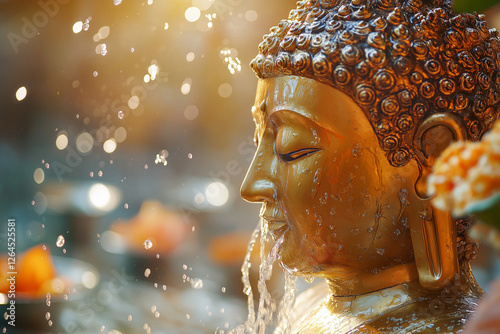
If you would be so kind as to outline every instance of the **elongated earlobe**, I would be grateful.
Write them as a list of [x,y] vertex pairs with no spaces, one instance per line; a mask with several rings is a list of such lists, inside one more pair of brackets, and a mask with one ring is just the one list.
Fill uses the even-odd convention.
[[425,209],[421,215],[421,220],[411,222],[411,235],[415,259],[419,275],[420,284],[425,288],[432,291],[438,291],[452,284],[457,277],[459,270],[456,235],[456,224],[450,213],[439,210],[431,206],[427,189],[426,183],[435,161],[446,147],[453,141],[466,139],[465,128],[460,120],[454,114],[433,114],[423,122],[415,132],[414,142],[415,152],[419,162],[420,176],[415,185],[416,194],[424,200]]

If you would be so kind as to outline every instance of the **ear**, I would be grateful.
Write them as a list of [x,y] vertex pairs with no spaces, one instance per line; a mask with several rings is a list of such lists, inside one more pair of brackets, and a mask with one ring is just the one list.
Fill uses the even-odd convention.
[[415,133],[414,142],[415,153],[419,161],[420,175],[415,186],[416,193],[423,201],[425,211],[421,216],[421,220],[410,221],[412,243],[414,251],[415,261],[419,275],[419,280],[422,287],[432,291],[439,291],[453,283],[457,277],[459,270],[456,235],[456,225],[449,212],[444,212],[432,207],[427,192],[427,178],[430,173],[436,159],[451,142],[466,139],[466,132],[462,122],[457,116],[449,113],[438,113],[430,116],[419,126]]
[[414,152],[420,164],[421,174],[415,186],[416,193],[422,198],[428,198],[427,189],[427,179],[436,160],[441,154],[452,142],[467,139],[467,132],[462,120],[454,114],[450,113],[435,113],[424,120],[419,126],[415,132],[414,139]]

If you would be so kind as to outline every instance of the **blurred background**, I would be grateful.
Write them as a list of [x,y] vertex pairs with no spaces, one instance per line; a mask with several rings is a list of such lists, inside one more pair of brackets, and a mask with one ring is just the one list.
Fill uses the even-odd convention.
[[[251,233],[257,225],[259,206],[245,203],[239,196],[239,187],[253,155],[253,123],[250,115],[257,79],[248,65],[257,52],[257,47],[267,30],[287,16],[296,1],[240,0],[51,0],[29,1],[0,0],[0,235],[2,274],[0,301],[2,315],[7,309],[9,287],[4,276],[8,273],[9,227],[15,226],[16,280],[16,328],[4,322],[0,328],[7,333],[224,333],[245,321],[247,312],[246,298],[243,294],[240,269]],[[486,245],[484,255],[478,259],[477,274],[485,286],[494,277],[495,255]],[[488,20],[498,28],[497,16],[492,9]]]

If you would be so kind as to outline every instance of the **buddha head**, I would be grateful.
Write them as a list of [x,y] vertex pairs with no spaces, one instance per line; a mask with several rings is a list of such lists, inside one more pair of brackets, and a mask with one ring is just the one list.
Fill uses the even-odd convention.
[[[324,277],[339,285],[355,281],[347,293],[358,293],[417,279],[423,287],[433,290],[442,289],[456,279],[460,267],[474,256],[475,246],[466,235],[469,219],[455,219],[431,206],[426,187],[426,179],[436,158],[452,141],[464,139],[479,140],[499,116],[500,91],[499,60],[500,42],[496,31],[488,29],[483,15],[454,14],[449,0],[301,0],[285,21],[272,28],[259,46],[259,55],[250,63],[259,78],[255,103],[252,113],[256,126],[255,138],[258,149],[241,188],[242,197],[248,201],[262,203],[261,215],[270,234],[279,244],[282,265],[297,274]],[[368,283],[364,278],[390,271],[380,283]]]

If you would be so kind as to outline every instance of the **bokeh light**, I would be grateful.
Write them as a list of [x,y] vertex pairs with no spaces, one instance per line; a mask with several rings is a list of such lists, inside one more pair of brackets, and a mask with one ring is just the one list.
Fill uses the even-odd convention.
[[223,98],[227,98],[231,96],[232,94],[232,87],[231,85],[227,83],[224,83],[219,86],[218,91],[219,96],[220,96]]
[[199,114],[199,110],[198,110],[197,106],[193,105],[189,105],[191,106],[186,107],[184,111],[184,115],[187,120],[193,120],[197,118]]
[[247,10],[249,11],[245,12],[245,19],[250,22],[256,21],[258,17],[258,13],[256,11],[252,10]]
[[124,127],[120,127],[116,129],[114,133],[114,137],[117,143],[121,143],[124,142],[127,136],[127,132],[125,128]]
[[61,133],[57,136],[56,141],[56,146],[59,150],[63,150],[67,147],[68,143],[68,138],[66,134],[65,133]]
[[138,96],[133,95],[135,96],[131,96],[129,100],[128,101],[128,107],[133,110],[137,108],[139,105],[140,101],[138,97]]
[[96,274],[94,272],[90,271],[86,271],[82,274],[81,281],[83,286],[88,289],[92,289],[96,286],[98,282],[98,278]]
[[79,21],[75,22],[72,28],[73,32],[74,33],[76,34],[81,32],[83,28],[83,23],[82,21]]
[[27,95],[27,88],[23,86],[19,88],[18,89],[16,92],[16,98],[18,101],[22,101]]
[[189,94],[191,90],[192,80],[191,78],[188,78],[184,80],[181,86],[181,93],[185,95]]
[[78,151],[85,154],[85,153],[89,153],[92,149],[94,145],[94,140],[92,136],[88,132],[84,132],[79,135],[78,136],[76,140],[76,146]]
[[36,169],[35,170],[33,175],[34,179],[34,180],[37,184],[41,184],[44,180],[45,178],[45,174],[42,168],[38,168]]
[[116,138],[111,138],[107,140],[103,143],[103,148],[106,153],[112,153],[116,150],[117,146],[117,141],[114,139]]
[[211,182],[206,188],[205,192],[206,200],[212,205],[217,207],[222,206],[227,203],[227,202],[229,198],[229,192],[227,187],[221,182]]
[[191,22],[195,22],[200,18],[201,14],[201,12],[199,8],[195,7],[189,7],[185,12],[185,17],[187,21]]
[[100,183],[98,183],[91,186],[88,193],[88,197],[91,204],[95,207],[99,209],[102,209],[108,206],[111,200],[111,194],[108,188],[104,185]]

